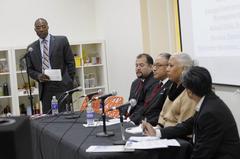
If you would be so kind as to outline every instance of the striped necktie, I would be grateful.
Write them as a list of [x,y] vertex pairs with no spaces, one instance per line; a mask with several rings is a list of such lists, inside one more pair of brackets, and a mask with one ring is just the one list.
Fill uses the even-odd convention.
[[143,90],[144,82],[143,80],[139,79],[135,92],[135,96],[136,100],[138,100],[139,96]]
[[48,47],[48,42],[45,38],[42,42],[43,49],[42,58],[42,71],[45,72],[43,71],[50,68],[49,54]]
[[195,113],[193,117],[194,120],[193,131],[192,141],[194,145],[196,142],[196,136],[197,130],[196,132],[197,128],[197,123],[196,122],[199,112],[197,111],[195,111]]
[[144,104],[145,107],[148,107],[150,102],[153,101],[154,98],[156,97],[160,90],[163,84],[161,81],[160,83],[159,83],[156,85],[155,86],[150,96],[150,97],[147,98]]

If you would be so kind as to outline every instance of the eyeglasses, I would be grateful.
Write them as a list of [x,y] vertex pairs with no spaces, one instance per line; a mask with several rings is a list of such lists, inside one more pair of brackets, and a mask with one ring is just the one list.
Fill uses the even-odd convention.
[[154,67],[157,69],[161,67],[168,66],[168,64],[162,65],[164,64],[159,64],[155,63],[157,64],[153,64],[153,68]]

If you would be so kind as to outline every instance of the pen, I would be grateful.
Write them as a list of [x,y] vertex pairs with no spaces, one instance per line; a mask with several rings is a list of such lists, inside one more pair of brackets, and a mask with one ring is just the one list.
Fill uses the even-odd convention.
[[131,140],[133,139],[127,141],[131,142],[139,142],[136,140]]
[[[145,129],[142,125],[142,133],[144,136]],[[145,122],[147,122],[147,118],[145,116],[144,121]]]

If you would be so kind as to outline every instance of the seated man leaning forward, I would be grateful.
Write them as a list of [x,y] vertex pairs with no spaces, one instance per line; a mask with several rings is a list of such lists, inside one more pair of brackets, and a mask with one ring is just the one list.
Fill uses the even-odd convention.
[[192,99],[198,103],[196,108],[196,112],[194,116],[181,123],[177,125],[155,130],[149,123],[143,121],[143,128],[146,135],[154,136],[158,136],[162,138],[176,138],[192,134],[193,136],[193,150],[191,155],[191,159],[235,159],[239,158],[240,154],[240,142],[239,135],[236,123],[234,118],[230,110],[227,106],[212,90],[212,80],[210,74],[206,68],[195,66],[190,69],[183,77],[183,84],[187,91],[188,96]]

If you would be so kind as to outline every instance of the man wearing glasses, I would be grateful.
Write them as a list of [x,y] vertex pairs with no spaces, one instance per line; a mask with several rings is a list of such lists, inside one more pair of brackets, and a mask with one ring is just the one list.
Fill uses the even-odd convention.
[[[139,125],[143,119],[145,119],[153,125],[156,125],[158,121],[159,114],[162,108],[162,107],[167,95],[167,91],[171,84],[167,77],[167,72],[166,70],[170,56],[170,54],[166,53],[162,53],[157,56],[155,62],[151,68],[149,66],[149,73],[148,77],[152,82],[150,86],[150,84],[146,84],[147,88],[141,92],[144,94],[143,98],[136,109],[137,110],[134,110],[129,118],[132,121],[137,125]],[[141,70],[139,66],[137,65],[141,65],[141,60],[145,61],[142,59],[137,59],[136,64],[136,73],[138,74]]]

